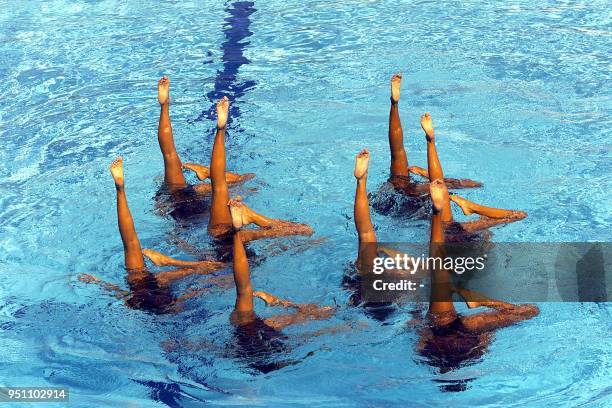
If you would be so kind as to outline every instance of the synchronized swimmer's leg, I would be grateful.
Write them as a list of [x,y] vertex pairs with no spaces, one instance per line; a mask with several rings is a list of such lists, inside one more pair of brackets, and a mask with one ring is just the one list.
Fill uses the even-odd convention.
[[164,179],[167,186],[171,189],[180,189],[186,187],[186,182],[182,170],[182,165],[174,144],[172,128],[169,112],[170,99],[169,94],[170,81],[168,77],[164,76],[158,81],[158,98],[161,108],[158,129],[158,139],[161,150],[163,154],[165,171],[165,175]]
[[241,236],[241,231],[235,231],[233,235],[233,273],[236,289],[236,298],[234,312],[241,314],[252,313],[254,309],[253,298],[253,288],[250,278],[250,274],[248,260]]
[[133,220],[128,205],[124,186],[123,159],[119,157],[110,165],[110,171],[114,180],[117,193],[117,207],[118,225],[124,248],[124,257],[125,265],[128,271],[143,269],[145,265],[140,243],[135,229]]
[[454,202],[461,208],[462,212],[466,215],[476,214],[490,218],[520,220],[527,217],[527,213],[522,211],[502,209],[477,204],[455,194],[450,196],[450,200]]
[[262,299],[268,307],[281,307],[294,310],[294,312],[273,316],[264,320],[267,325],[279,330],[290,325],[303,323],[312,320],[320,320],[330,318],[335,312],[335,308],[328,306],[320,306],[312,303],[306,304],[297,304],[285,299],[281,299],[269,293],[261,291],[253,292],[253,296]]
[[218,270],[223,268],[227,266],[227,264],[223,264],[222,266],[213,267],[207,266],[188,267],[167,271],[159,272],[155,274],[155,278],[160,286],[169,286],[174,282],[189,276],[196,275],[209,275]]
[[78,277],[79,281],[89,284],[94,284],[99,285],[102,289],[106,291],[114,297],[121,300],[127,299],[131,293],[128,291],[123,289],[115,284],[103,281],[96,277],[90,274],[83,274]]
[[[469,179],[460,179],[444,177],[444,181],[449,189],[455,189],[472,188],[481,187],[484,185],[480,182]],[[427,170],[418,166],[409,166],[409,172],[429,180],[429,174]]]
[[[437,268],[431,271],[431,289],[429,311],[430,317],[434,323],[440,324],[455,318],[456,313],[452,299],[452,283],[450,277],[449,272],[443,268]],[[448,199],[448,191],[445,184],[440,178],[430,183],[430,194],[432,201],[432,209],[429,256],[442,258],[445,256],[443,244],[445,242],[444,233],[444,222],[443,215]]]
[[403,132],[399,115],[398,105],[400,97],[400,91],[402,75],[398,73],[391,78],[391,104],[389,118],[389,124],[388,133],[391,158],[390,172],[392,176],[408,176],[408,162],[403,140]]
[[174,266],[190,268],[196,268],[209,271],[209,273],[227,266],[228,266],[225,262],[207,260],[203,261],[186,261],[173,258],[150,249],[143,249],[143,254],[157,266]]
[[431,184],[436,180],[439,180],[438,187],[442,182],[447,198],[443,200],[443,207],[441,210],[441,215],[442,221],[447,222],[452,221],[452,215],[447,188],[444,182],[444,176],[435,145],[435,138],[433,124],[431,117],[428,112],[421,116],[421,125],[426,134],[427,144],[427,149],[428,173]]
[[457,287],[456,291],[466,302],[469,308],[484,307],[495,309],[488,312],[483,312],[464,317],[461,320],[465,328],[472,332],[478,333],[490,331],[509,326],[521,321],[530,319],[539,314],[538,306],[531,304],[516,305],[501,301],[490,299],[478,293]]
[[305,224],[282,220],[269,218],[262,215],[254,211],[245,205],[238,196],[238,199],[229,200],[227,204],[230,209],[233,222],[233,227],[237,229],[247,225],[253,223],[260,227],[259,229],[245,229],[241,231],[242,242],[248,242],[259,239],[286,236],[303,235],[307,236],[312,235],[313,231],[311,227]]
[[373,266],[374,259],[377,255],[377,240],[374,228],[371,220],[370,209],[367,194],[367,177],[370,155],[367,149],[363,149],[356,157],[354,173],[357,182],[356,187],[354,206],[354,220],[359,242],[358,254],[356,263],[359,268],[363,267],[365,268]]
[[421,125],[425,133],[427,144],[427,155],[428,167],[427,172],[430,182],[437,179],[444,180],[444,175],[438,156],[435,144],[435,135],[432,118],[428,112],[421,116]]
[[[191,163],[184,163],[183,168],[194,172],[199,180],[204,181],[210,177],[210,168],[202,165]],[[253,179],[256,175],[253,173],[239,174],[235,173],[227,172],[225,174],[227,185],[237,184]]]
[[527,217],[527,213],[522,211],[501,209],[479,205],[457,195],[453,195],[449,198],[460,207],[465,215],[477,214],[481,217],[477,220],[464,222],[460,224],[464,230],[468,232],[476,232],[501,224],[514,222],[523,219]]
[[443,224],[446,222],[452,221],[452,217],[449,221],[444,219],[445,209],[450,205],[449,196],[447,188],[445,184],[440,178],[430,183],[430,195],[432,202],[432,211],[430,243],[445,243],[444,232],[444,228]]
[[208,230],[211,235],[216,236],[220,236],[225,234],[231,229],[232,220],[230,212],[227,204],[230,198],[228,187],[225,176],[226,162],[225,135],[229,109],[229,102],[227,97],[223,97],[217,104],[217,129],[212,151],[210,170],[210,176],[212,187],[212,200]]
[[435,133],[432,119],[429,113],[426,113],[421,116],[421,125],[425,133],[427,142],[427,152],[428,168],[427,170],[417,166],[410,166],[409,171],[422,177],[428,178],[430,182],[436,179],[440,179],[444,180],[448,188],[470,188],[482,186],[482,183],[473,180],[467,179],[444,178],[442,167],[440,162],[435,144]]

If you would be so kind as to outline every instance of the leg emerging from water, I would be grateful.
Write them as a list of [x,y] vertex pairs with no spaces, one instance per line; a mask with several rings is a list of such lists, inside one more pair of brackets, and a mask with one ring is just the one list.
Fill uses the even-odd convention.
[[[298,304],[285,300],[280,299],[266,292],[254,292],[250,278],[250,274],[248,260],[244,246],[242,235],[244,231],[240,231],[236,228],[233,238],[233,271],[236,288],[236,301],[234,311],[232,315],[232,322],[237,325],[242,325],[247,324],[257,318],[254,312],[253,298],[256,296],[262,299],[270,306],[279,306],[296,309],[294,313],[271,317],[264,320],[265,324],[276,329],[281,329],[289,325],[303,322],[307,320],[314,320],[328,318],[333,315],[334,309],[330,307],[322,307],[312,304]],[[233,212],[234,225],[240,225],[242,222],[242,216]]]
[[433,122],[429,113],[428,112],[421,116],[421,125],[425,133],[427,142],[427,154],[428,166],[427,173],[431,182],[437,179],[444,179],[443,171],[439,160],[435,144],[435,137],[433,125]]
[[124,185],[124,176],[122,164],[123,160],[120,156],[110,165],[110,170],[115,183],[117,194],[117,207],[118,225],[124,248],[124,257],[125,265],[128,270],[142,270],[145,266],[140,244],[134,225],[133,219],[128,206]]
[[312,235],[313,229],[309,226],[305,224],[282,220],[266,217],[252,210],[242,202],[240,196],[235,199],[229,200],[228,204],[232,219],[233,227],[237,229],[250,224],[258,225],[259,229],[245,229],[241,231],[242,242],[248,242],[259,239],[286,236],[303,235],[307,236]]
[[[431,271],[431,287],[429,313],[430,317],[435,324],[445,324],[452,320],[456,317],[456,313],[452,299],[452,284],[449,273],[446,269],[439,267]],[[431,223],[429,256],[433,258],[445,258],[445,253],[443,244],[445,242],[443,221],[443,212],[446,207],[448,199],[448,192],[443,181],[439,179],[430,183],[430,194],[432,201],[432,214]]]
[[229,195],[228,187],[225,176],[226,162],[225,135],[229,109],[229,102],[227,97],[223,97],[217,104],[217,129],[212,151],[210,170],[210,176],[212,187],[212,200],[208,230],[211,235],[218,236],[225,234],[231,229],[232,220],[230,212],[228,207]]
[[401,74],[395,74],[391,79],[391,104],[389,118],[389,126],[388,133],[391,156],[391,163],[390,168],[391,176],[409,176],[407,156],[404,145],[403,138],[403,132],[399,115],[398,105],[400,97],[400,91],[402,76]]
[[253,300],[253,288],[250,278],[250,274],[248,260],[242,239],[240,231],[235,231],[233,238],[233,272],[236,289],[236,298],[234,311],[241,314],[248,313],[253,313],[254,309]]
[[442,167],[438,156],[435,144],[435,135],[432,118],[428,112],[421,116],[421,125],[425,133],[427,142],[427,148],[428,170],[415,166],[411,166],[409,171],[415,174],[429,178],[430,182],[436,179],[440,179],[444,180],[448,188],[469,188],[482,186],[482,183],[468,179],[464,179],[444,178]]
[[169,112],[169,108],[170,100],[169,93],[170,79],[165,76],[158,81],[158,99],[161,109],[158,127],[158,141],[163,154],[165,171],[165,182],[168,187],[172,189],[179,189],[186,186],[186,182],[182,170],[182,165],[174,144],[173,135]]
[[367,149],[363,149],[356,157],[354,175],[357,181],[356,187],[354,207],[354,220],[356,229],[358,234],[359,246],[356,264],[358,268],[366,268],[365,272],[373,267],[374,259],[377,255],[377,240],[374,228],[371,219],[369,204],[367,194],[367,177],[370,155]]
[[[444,181],[444,176],[435,145],[435,139],[432,119],[428,112],[421,116],[421,125],[426,134],[427,144],[427,148],[428,174],[432,187],[431,191],[439,194],[441,199],[438,201],[444,205],[440,212],[441,218],[443,222],[448,222],[452,221],[452,215],[447,187]],[[436,182],[434,186],[434,181]]]

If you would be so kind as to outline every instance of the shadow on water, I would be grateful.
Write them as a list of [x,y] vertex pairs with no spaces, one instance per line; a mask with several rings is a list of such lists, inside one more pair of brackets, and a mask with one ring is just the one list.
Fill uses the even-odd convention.
[[246,1],[236,1],[229,4],[225,10],[229,15],[224,20],[223,30],[226,40],[221,44],[223,68],[217,71],[215,80],[214,89],[207,93],[207,97],[211,103],[210,107],[198,116],[194,121],[211,120],[215,118],[215,102],[224,96],[230,98],[230,114],[229,122],[240,116],[240,108],[235,102],[256,85],[256,81],[248,80],[241,82],[237,78],[240,67],[250,63],[249,59],[244,56],[244,49],[250,42],[244,41],[254,33],[249,29],[251,24],[250,16],[255,12],[254,2]]

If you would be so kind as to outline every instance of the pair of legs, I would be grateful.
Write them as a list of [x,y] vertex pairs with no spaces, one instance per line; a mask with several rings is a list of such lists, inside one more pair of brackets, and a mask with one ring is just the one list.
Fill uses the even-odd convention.
[[[451,272],[442,268],[431,271],[431,290],[428,314],[429,324],[419,331],[419,340],[416,351],[430,359],[431,364],[438,366],[442,372],[461,367],[465,361],[476,359],[483,355],[492,338],[493,331],[532,318],[539,313],[537,306],[529,304],[517,305],[488,298],[482,295],[465,289],[454,287],[451,278]],[[429,257],[445,257],[442,244],[445,240],[442,216],[443,205],[434,201],[431,223],[430,250]],[[455,293],[462,297],[469,308],[485,307],[491,310],[466,316],[457,315],[452,298]],[[432,182],[431,199],[439,195]]]
[[358,235],[358,240],[359,244],[356,265],[359,270],[366,271],[371,271],[374,263],[374,259],[377,255],[377,237],[371,219],[370,211],[367,193],[367,177],[370,155],[368,149],[364,149],[357,154],[354,172],[354,176],[357,179],[354,206],[354,219],[355,225]]
[[477,214],[481,217],[477,220],[461,223],[460,225],[463,230],[467,232],[475,232],[483,230],[499,224],[517,221],[526,217],[526,213],[521,211],[501,209],[479,205],[457,195],[450,196],[448,192],[448,187],[437,152],[435,145],[435,134],[432,119],[428,112],[421,116],[421,125],[425,133],[428,146],[428,151],[427,155],[428,163],[427,175],[430,180],[430,192],[434,209],[439,207],[441,220],[448,225],[454,222],[453,221],[450,202],[452,201],[459,205],[465,215]]
[[[527,214],[523,211],[502,209],[480,205],[454,194],[449,196],[448,188],[443,180],[437,179],[430,183],[430,189],[432,201],[434,208],[439,208],[440,218],[446,228],[450,230],[458,228],[462,231],[468,233],[474,233],[486,230],[494,226],[517,221],[526,218]],[[461,209],[465,215],[476,214],[480,216],[477,220],[457,223],[453,220],[450,204],[451,201],[455,202]]]
[[[479,294],[462,289],[453,287],[450,274],[452,272],[442,268],[431,271],[432,289],[429,312],[437,323],[442,323],[446,320],[453,320],[457,317],[452,300],[453,293],[459,294],[466,302],[470,308],[483,306],[494,309],[495,312],[481,313],[462,318],[463,325],[470,331],[485,331],[506,326],[521,320],[535,316],[539,312],[535,305],[513,305],[509,303],[489,299]],[[443,197],[445,187],[442,180],[438,179],[431,183],[431,195],[433,204],[430,237],[430,257],[445,257],[443,245],[445,238],[443,213],[444,207]]]
[[[408,181],[411,173],[430,179],[430,181],[436,178],[443,178],[440,167],[436,175],[441,177],[430,178],[427,170],[416,166],[409,166],[403,140],[403,132],[398,108],[402,76],[401,74],[395,74],[391,79],[391,104],[389,118],[389,129],[388,133],[391,158],[390,172],[391,176],[391,181],[399,187],[406,187],[406,181]],[[467,179],[458,179],[448,178],[444,179],[450,188],[463,188],[480,187],[482,183]],[[428,157],[429,159],[431,147],[435,152],[435,146],[432,138],[432,144],[428,143]]]
[[244,225],[253,223],[261,228],[242,231],[242,241],[246,242],[258,239],[294,235],[311,235],[313,232],[312,228],[304,224],[269,218],[257,213],[246,206],[239,197],[234,200],[230,200],[227,177],[225,169],[226,163],[225,135],[229,109],[229,101],[225,96],[217,105],[217,129],[213,146],[210,168],[210,175],[212,187],[212,200],[208,230],[213,237],[226,237],[234,228],[240,228]]
[[[194,171],[199,180],[203,181],[210,177],[210,172],[209,168],[198,164],[188,163],[183,164],[180,159],[176,150],[174,142],[169,110],[170,100],[170,81],[168,77],[164,76],[158,82],[158,101],[160,105],[160,116],[158,126],[158,140],[164,159],[164,168],[165,172],[164,179],[166,185],[172,191],[179,191],[188,186],[183,173],[183,169]],[[241,175],[227,172],[226,175],[228,183],[233,184],[240,183],[255,177],[252,173]],[[206,194],[211,192],[211,185],[204,183],[193,186],[195,192]]]
[[[231,317],[232,323],[237,326],[246,326],[259,319],[254,311],[254,298],[258,297],[266,302],[267,306],[278,306],[293,310],[293,312],[262,319],[265,325],[274,329],[279,330],[289,325],[301,323],[310,320],[319,320],[331,317],[334,313],[334,309],[330,307],[322,307],[312,304],[298,304],[285,300],[280,299],[268,293],[259,291],[254,292],[251,281],[248,260],[242,238],[243,231],[236,229],[233,235],[233,273],[236,289],[236,298],[234,310]],[[242,222],[237,215],[235,222],[238,226]]]
[[357,181],[354,205],[354,219],[355,225],[358,235],[358,240],[359,244],[356,264],[358,268],[367,268],[361,270],[370,271],[373,265],[373,261],[379,252],[391,257],[403,254],[398,251],[378,246],[376,234],[372,223],[366,187],[368,170],[370,155],[368,149],[364,149],[356,155],[354,174]]
[[[152,250],[142,250],[127,200],[125,189],[123,166],[123,161],[120,156],[110,166],[111,174],[114,180],[116,190],[118,226],[123,245],[125,266],[128,272],[127,281],[130,288],[129,292],[123,291],[115,285],[103,282],[91,275],[84,275],[80,280],[90,283],[97,283],[121,297],[126,299],[128,304],[138,306],[138,304],[155,305],[159,310],[176,306],[176,300],[170,294],[168,288],[172,282],[190,275],[199,274],[205,275],[226,267],[225,263],[214,261],[182,261],[173,259]],[[158,266],[176,266],[180,269],[161,272],[154,275],[148,271],[143,256],[150,258]],[[140,298],[137,303],[130,300],[136,297]],[[157,299],[146,299],[152,297]]]

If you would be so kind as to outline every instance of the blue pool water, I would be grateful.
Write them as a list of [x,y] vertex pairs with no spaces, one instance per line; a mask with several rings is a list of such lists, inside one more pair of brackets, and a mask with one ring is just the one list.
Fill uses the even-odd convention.
[[[364,146],[373,152],[368,188],[373,192],[386,180],[388,169],[388,79],[395,70],[405,72],[400,109],[410,164],[425,165],[425,146],[417,117],[427,110],[433,114],[442,164],[447,175],[482,180],[486,188],[464,192],[468,198],[491,205],[526,209],[530,218],[495,230],[495,241],[611,241],[610,78],[611,25],[608,1],[477,2],[381,1],[258,1],[209,2],[5,1],[0,12],[0,137],[0,385],[70,387],[72,406],[198,406],[205,401],[213,405],[302,406],[612,406],[612,310],[609,304],[541,304],[541,314],[535,319],[498,331],[483,358],[443,374],[414,352],[418,334],[407,325],[412,304],[403,306],[383,323],[369,317],[360,309],[346,306],[350,294],[341,287],[342,276],[357,250],[352,216],[354,154]],[[159,216],[153,201],[164,171],[156,137],[158,110],[155,83],[165,73],[172,80],[172,117],[177,148],[184,161],[209,162],[213,132],[212,101],[227,94],[233,102],[228,140],[228,169],[258,174],[245,201],[267,215],[309,222],[324,244],[267,258],[251,269],[255,286],[297,301],[340,305],[339,313],[330,321],[286,329],[288,348],[275,359],[304,361],[266,374],[252,372],[250,358],[236,356],[228,317],[233,307],[234,289],[214,289],[188,303],[181,314],[157,316],[131,309],[94,286],[78,282],[78,274],[87,273],[124,286],[123,254],[116,224],[114,188],[106,167],[117,154],[125,157],[128,199],[143,246],[186,259],[194,259],[180,247],[210,248],[204,223],[179,227],[172,218]],[[378,237],[384,241],[426,242],[429,232],[427,219],[374,214]],[[177,294],[189,287],[206,287],[206,280],[190,279],[174,287]],[[349,326],[353,329],[308,337],[320,328]],[[272,243],[263,241],[252,247],[261,254]]]

